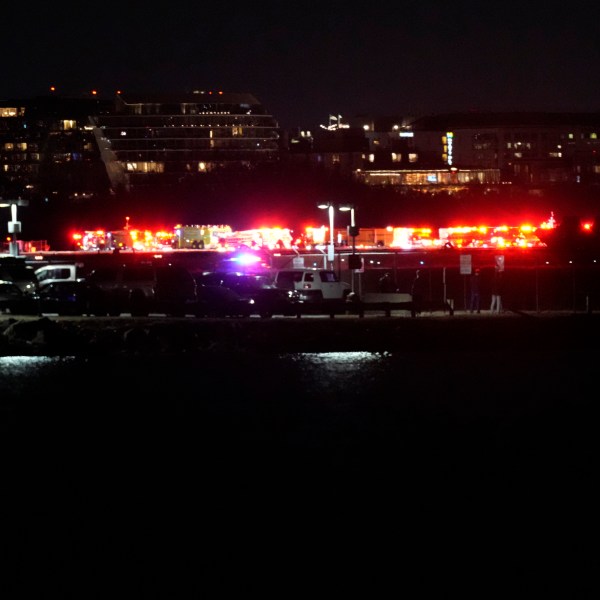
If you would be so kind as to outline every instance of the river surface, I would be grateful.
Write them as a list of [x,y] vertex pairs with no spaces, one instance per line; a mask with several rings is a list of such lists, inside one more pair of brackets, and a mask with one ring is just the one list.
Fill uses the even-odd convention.
[[393,585],[394,592],[408,591],[408,580],[419,586],[421,598],[443,588],[450,594],[481,581],[481,597],[492,597],[491,590],[527,589],[534,596],[562,587],[572,597],[589,597],[585,574],[591,560],[583,545],[591,530],[597,474],[597,355],[583,348],[533,354],[517,342],[512,352],[485,347],[453,353],[435,351],[306,353],[266,356],[241,353],[160,358],[128,356],[86,359],[74,357],[0,357],[0,392],[4,510],[2,520],[3,566],[12,576],[3,580],[3,598],[179,598],[224,597],[234,593],[279,597],[350,593],[373,597]]

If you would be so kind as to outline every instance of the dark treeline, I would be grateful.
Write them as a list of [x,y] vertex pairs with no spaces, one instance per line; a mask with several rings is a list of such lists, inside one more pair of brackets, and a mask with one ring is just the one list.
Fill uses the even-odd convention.
[[[493,190],[478,188],[452,194],[445,192],[435,193],[407,192],[394,188],[373,188],[328,171],[277,166],[244,171],[224,171],[170,187],[149,187],[130,192],[122,190],[95,194],[91,199],[77,201],[65,198],[56,198],[32,200],[29,206],[20,209],[19,218],[23,224],[22,239],[46,239],[56,250],[65,245],[68,231],[99,228],[121,229],[129,216],[131,226],[173,226],[177,224],[228,224],[237,229],[279,225],[297,230],[309,225],[327,224],[327,214],[316,206],[324,202],[355,205],[357,225],[364,227],[407,226],[426,226],[437,227],[461,224],[514,225],[527,221],[537,226],[553,213],[557,221],[573,215],[591,219],[600,213],[600,190],[569,187],[555,187],[535,191],[513,186]],[[348,216],[336,216],[336,226],[348,225]]]

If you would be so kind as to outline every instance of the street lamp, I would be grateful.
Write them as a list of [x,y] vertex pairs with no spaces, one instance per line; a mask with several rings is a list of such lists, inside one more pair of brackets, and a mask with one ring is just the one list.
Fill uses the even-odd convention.
[[328,247],[328,253],[327,257],[332,267],[335,259],[334,246],[334,212],[336,207],[331,203],[317,205],[319,209],[327,209],[329,214],[329,219],[330,239]]
[[350,211],[351,220],[351,224],[348,228],[348,233],[352,240],[352,253],[349,258],[349,267],[351,270],[360,269],[362,266],[360,258],[356,254],[356,238],[359,233],[359,229],[356,225],[355,218],[355,210],[354,206],[350,205],[351,206],[339,206],[340,211]]
[[[339,210],[345,212],[349,211],[351,224],[348,228],[348,233],[352,238],[352,253],[349,257],[349,261],[348,268],[353,271],[362,268],[362,262],[360,258],[356,253],[356,237],[359,233],[359,229],[356,225],[355,216],[355,209],[353,205],[338,205]],[[324,203],[317,206],[321,209],[327,209],[329,212],[329,219],[330,239],[328,247],[328,259],[332,266],[335,258],[334,253],[334,214],[336,205],[332,203]]]
[[348,233],[352,238],[352,243],[353,255],[355,252],[355,239],[358,232],[356,231],[355,214],[355,210],[353,206],[340,206],[338,210],[345,212],[350,211],[351,223],[348,229]]
[[0,207],[6,207],[10,206],[11,210],[11,221],[8,222],[8,231],[12,236],[12,240],[10,243],[10,256],[18,256],[19,252],[17,238],[17,234],[21,232],[21,225],[20,221],[17,221],[17,206],[28,206],[29,202],[28,200],[24,200],[20,198],[15,200],[4,200],[0,198]]

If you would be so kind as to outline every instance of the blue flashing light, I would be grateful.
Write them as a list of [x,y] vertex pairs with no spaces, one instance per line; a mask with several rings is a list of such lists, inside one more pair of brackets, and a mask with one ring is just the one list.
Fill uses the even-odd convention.
[[255,264],[261,261],[261,259],[259,256],[251,254],[241,254],[234,257],[232,257],[232,261],[239,263],[241,265],[246,266]]

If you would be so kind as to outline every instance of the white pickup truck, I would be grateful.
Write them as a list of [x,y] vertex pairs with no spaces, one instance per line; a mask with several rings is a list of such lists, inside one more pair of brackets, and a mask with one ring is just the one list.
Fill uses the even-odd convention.
[[49,264],[35,269],[35,274],[37,278],[39,285],[43,287],[51,283],[66,281],[77,281],[82,279],[81,272],[81,264]]
[[300,299],[305,302],[318,302],[330,300],[338,300],[345,299],[351,290],[350,284],[340,281],[337,275],[333,270],[323,269],[295,268],[278,270],[275,274],[273,283],[278,288],[290,290],[297,290],[300,295]]

